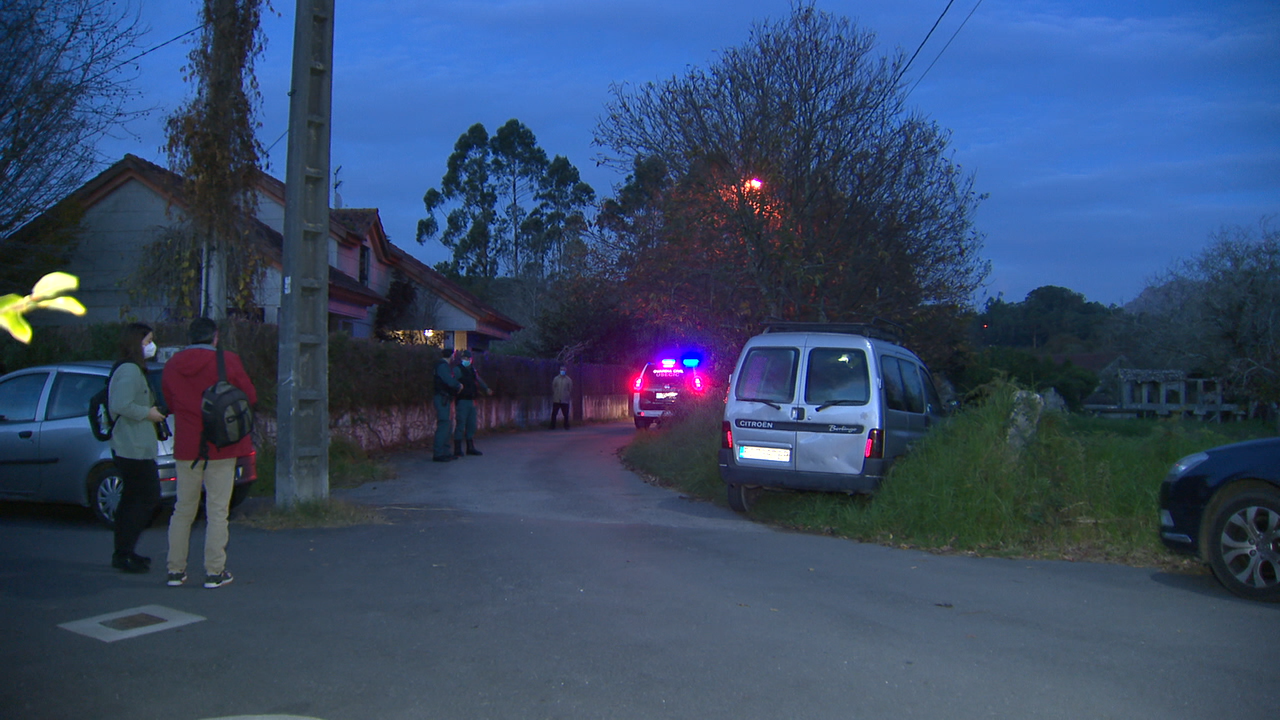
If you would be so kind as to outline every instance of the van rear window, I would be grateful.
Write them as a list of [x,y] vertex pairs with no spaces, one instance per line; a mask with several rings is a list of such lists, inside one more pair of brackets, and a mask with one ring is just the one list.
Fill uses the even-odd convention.
[[799,352],[796,348],[768,347],[757,347],[749,350],[742,363],[735,389],[735,398],[742,400],[764,400],[782,403],[791,402],[795,394],[796,369]]
[[867,359],[864,350],[841,348],[815,348],[810,351],[805,383],[805,403],[813,405],[841,402],[859,404],[867,403],[871,394]]

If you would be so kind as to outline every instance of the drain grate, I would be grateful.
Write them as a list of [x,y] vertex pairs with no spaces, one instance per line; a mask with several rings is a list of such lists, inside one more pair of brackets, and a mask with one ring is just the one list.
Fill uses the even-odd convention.
[[146,613],[135,614],[101,622],[100,624],[110,629],[118,631],[126,631],[167,622],[164,618],[159,617]]
[[175,628],[205,620],[204,617],[157,605],[149,605],[61,624],[58,627],[106,642],[111,642]]

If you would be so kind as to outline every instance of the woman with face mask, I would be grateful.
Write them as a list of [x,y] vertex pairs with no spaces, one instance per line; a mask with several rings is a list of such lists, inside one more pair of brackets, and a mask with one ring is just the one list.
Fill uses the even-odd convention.
[[122,480],[122,492],[114,516],[114,552],[111,566],[129,573],[144,573],[150,570],[150,558],[136,554],[136,544],[143,530],[150,524],[160,500],[160,493],[157,462],[157,423],[165,422],[165,414],[158,408],[154,392],[147,380],[146,362],[155,356],[156,348],[151,327],[140,323],[132,323],[125,328],[120,341],[118,360],[108,382],[108,409],[114,421],[110,443],[114,462]]

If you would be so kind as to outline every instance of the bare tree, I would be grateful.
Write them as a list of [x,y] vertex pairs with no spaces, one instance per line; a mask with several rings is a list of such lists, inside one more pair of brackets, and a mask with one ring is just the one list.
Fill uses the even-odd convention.
[[81,185],[97,163],[95,142],[141,112],[127,108],[136,95],[132,88],[129,61],[141,32],[138,21],[125,4],[111,0],[4,0],[0,5],[0,238],[8,235]]
[[[978,201],[969,178],[948,158],[948,134],[926,118],[903,111],[902,55],[875,56],[875,37],[851,23],[800,1],[785,20],[757,25],[746,44],[722,51],[715,64],[663,82],[633,87],[617,86],[596,131],[596,143],[613,152],[602,160],[621,169],[635,169],[634,182],[601,212],[604,225],[617,231],[642,313],[712,328],[748,326],[768,316],[804,320],[846,320],[880,315],[902,323],[921,321],[941,306],[964,307],[988,271],[971,220]],[[654,235],[654,217],[661,217],[660,232]]]
[[1148,363],[1224,377],[1234,393],[1251,401],[1275,406],[1280,400],[1280,231],[1264,220],[1256,227],[1228,226],[1215,233],[1200,255],[1177,262],[1172,269],[1153,282],[1127,312],[1116,319],[1115,335],[1128,343],[1125,349]]
[[171,169],[183,178],[186,222],[159,237],[131,282],[131,290],[137,296],[164,296],[183,317],[199,313],[220,318],[229,309],[249,313],[256,308],[255,294],[268,260],[266,248],[253,226],[263,150],[257,138],[256,107],[260,99],[253,64],[265,47],[259,20],[265,0],[204,0],[200,15],[201,34],[189,56],[186,75],[196,86],[195,96],[166,120],[167,146]]

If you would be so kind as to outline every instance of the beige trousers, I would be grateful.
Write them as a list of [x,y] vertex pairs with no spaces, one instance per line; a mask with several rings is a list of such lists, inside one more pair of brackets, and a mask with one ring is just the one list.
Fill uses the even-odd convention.
[[191,528],[198,510],[202,487],[206,498],[206,528],[204,548],[204,566],[207,575],[217,575],[225,569],[229,505],[234,483],[236,458],[215,460],[199,461],[192,467],[189,461],[176,461],[176,504],[169,524],[167,568],[169,572],[186,572]]

